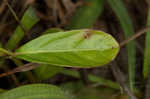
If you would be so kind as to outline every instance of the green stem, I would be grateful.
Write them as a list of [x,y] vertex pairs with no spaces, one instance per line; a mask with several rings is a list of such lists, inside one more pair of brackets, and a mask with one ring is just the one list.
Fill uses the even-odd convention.
[[[15,57],[13,56],[15,55],[11,52],[2,48],[0,48],[0,52],[2,52],[2,55],[7,55]],[[28,78],[31,82],[35,82],[35,80],[31,72],[30,73],[29,71],[25,73]],[[14,58],[13,57],[12,59],[17,66],[20,66],[24,65],[21,61]]]
[[0,48],[0,50],[1,54],[5,56],[6,55],[13,56],[13,53],[3,48]]

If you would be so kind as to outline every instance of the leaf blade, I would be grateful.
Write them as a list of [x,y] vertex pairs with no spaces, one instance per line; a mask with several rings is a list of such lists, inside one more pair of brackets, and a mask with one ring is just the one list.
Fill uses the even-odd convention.
[[[24,46],[17,50],[16,57],[21,58],[28,61],[42,63],[48,64],[55,65],[70,67],[74,66],[79,67],[94,67],[106,64],[107,63],[108,63],[115,58],[119,50],[119,45],[113,37],[101,31],[91,30],[87,30],[81,29],[83,30],[75,30],[64,32],[55,33],[51,34],[44,35],[24,45]],[[84,37],[87,36],[89,37]]]
[[85,0],[83,5],[79,8],[77,10],[71,20],[70,25],[69,23],[68,27],[65,28],[69,29],[76,29],[87,28],[91,28],[97,19],[101,14],[103,11],[105,3],[105,0]]
[[27,85],[16,88],[6,92],[2,94],[1,95],[1,99],[42,99],[40,98],[49,99],[67,99],[67,98],[62,90],[57,87],[53,85],[43,84],[30,84],[32,85]]

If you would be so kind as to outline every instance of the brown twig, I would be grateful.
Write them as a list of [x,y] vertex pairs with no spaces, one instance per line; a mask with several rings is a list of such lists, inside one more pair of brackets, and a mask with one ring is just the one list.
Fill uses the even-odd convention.
[[7,2],[6,4],[13,15],[18,23],[19,23],[19,25],[24,32],[25,33],[27,33],[26,29],[24,27],[17,16],[15,12],[9,3]]
[[1,15],[4,10],[6,6],[7,0],[3,0],[3,2],[0,7],[0,13]]
[[0,78],[6,76],[19,72],[23,72],[27,71],[32,70],[39,66],[39,64],[35,63],[29,63],[27,64],[26,64],[22,66],[20,66],[8,72],[0,74]]
[[[12,79],[17,87],[18,86],[20,85],[20,82],[17,78],[15,74],[11,74],[13,75],[10,75],[11,80],[9,79],[7,79],[11,81]],[[5,72],[11,69],[6,65],[4,66],[3,67],[4,72]]]
[[123,89],[128,95],[131,99],[137,99],[135,95],[134,97],[134,95],[130,89],[128,87],[126,83],[125,77],[123,73],[122,71],[121,73],[121,71],[116,64],[114,60],[111,64],[111,66],[110,66],[114,76],[118,83],[120,83],[120,84]]
[[147,27],[137,32],[133,35],[127,39],[123,41],[120,43],[120,47],[122,47],[126,45],[127,44],[129,44],[127,43],[135,39],[143,34],[149,30],[150,30],[150,26]]

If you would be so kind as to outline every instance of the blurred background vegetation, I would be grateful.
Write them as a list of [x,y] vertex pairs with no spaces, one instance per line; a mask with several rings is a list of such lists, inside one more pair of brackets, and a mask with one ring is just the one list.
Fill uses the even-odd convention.
[[[150,25],[150,0],[0,0],[0,46],[7,49],[11,51],[15,51],[15,49],[29,41],[39,36],[47,33],[51,33],[68,30],[77,29],[87,28],[101,30],[110,34],[116,38],[119,43],[130,37],[135,34],[135,32],[140,30]],[[12,88],[26,84],[35,83],[49,83],[54,84],[60,86],[65,90],[66,94],[71,94],[73,99],[127,99],[130,93],[134,94],[138,99],[150,99],[150,77],[149,73],[150,59],[150,49],[149,45],[150,41],[150,30],[146,34],[141,36],[135,40],[128,43],[125,47],[121,47],[120,52],[116,59],[112,63],[107,65],[103,67],[87,69],[66,68],[54,67],[49,66],[45,65],[39,67],[34,70],[26,72],[13,74],[6,77],[0,78],[0,93],[4,92]],[[27,63],[26,61],[11,60],[7,57],[0,57],[0,73],[11,71],[12,69]],[[117,66],[123,75],[124,76],[116,76],[113,70],[114,66]],[[124,86],[129,88],[132,92],[124,91],[120,86],[120,82]],[[123,84],[121,79],[124,79]]]

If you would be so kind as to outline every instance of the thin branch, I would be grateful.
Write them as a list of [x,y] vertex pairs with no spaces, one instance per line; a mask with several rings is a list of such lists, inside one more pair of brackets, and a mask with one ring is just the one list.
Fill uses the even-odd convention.
[[9,3],[7,2],[6,4],[11,12],[15,18],[16,20],[19,24],[21,28],[24,32],[24,33],[28,32],[26,30],[20,21],[15,12]]
[[13,56],[15,55],[11,52],[5,49],[1,48],[0,49],[0,53],[1,51],[3,55],[6,55]]
[[147,27],[137,32],[133,35],[132,36],[125,40],[120,43],[120,47],[122,47],[129,43],[131,41],[135,39],[140,36],[146,32],[150,30],[150,26]]
[[0,78],[6,76],[11,75],[18,72],[23,72],[35,69],[36,68],[40,65],[36,63],[29,63],[27,64],[26,64],[22,66],[20,66],[8,72],[0,74]]
[[119,69],[115,61],[113,61],[110,65],[112,66],[110,66],[114,76],[118,83],[120,83],[120,84],[123,89],[128,95],[131,99],[137,99],[135,95],[134,97],[134,95],[130,89],[128,87],[126,83],[125,75],[124,75],[122,71],[121,73],[120,67]]
[[[17,75],[14,74],[10,75],[11,80],[13,80],[16,86],[19,86],[21,84],[19,80],[16,76]],[[5,64],[6,65],[2,67],[5,73],[6,72],[11,69]],[[11,82],[10,79],[9,82]],[[9,77],[8,76],[8,78],[9,78]]]

